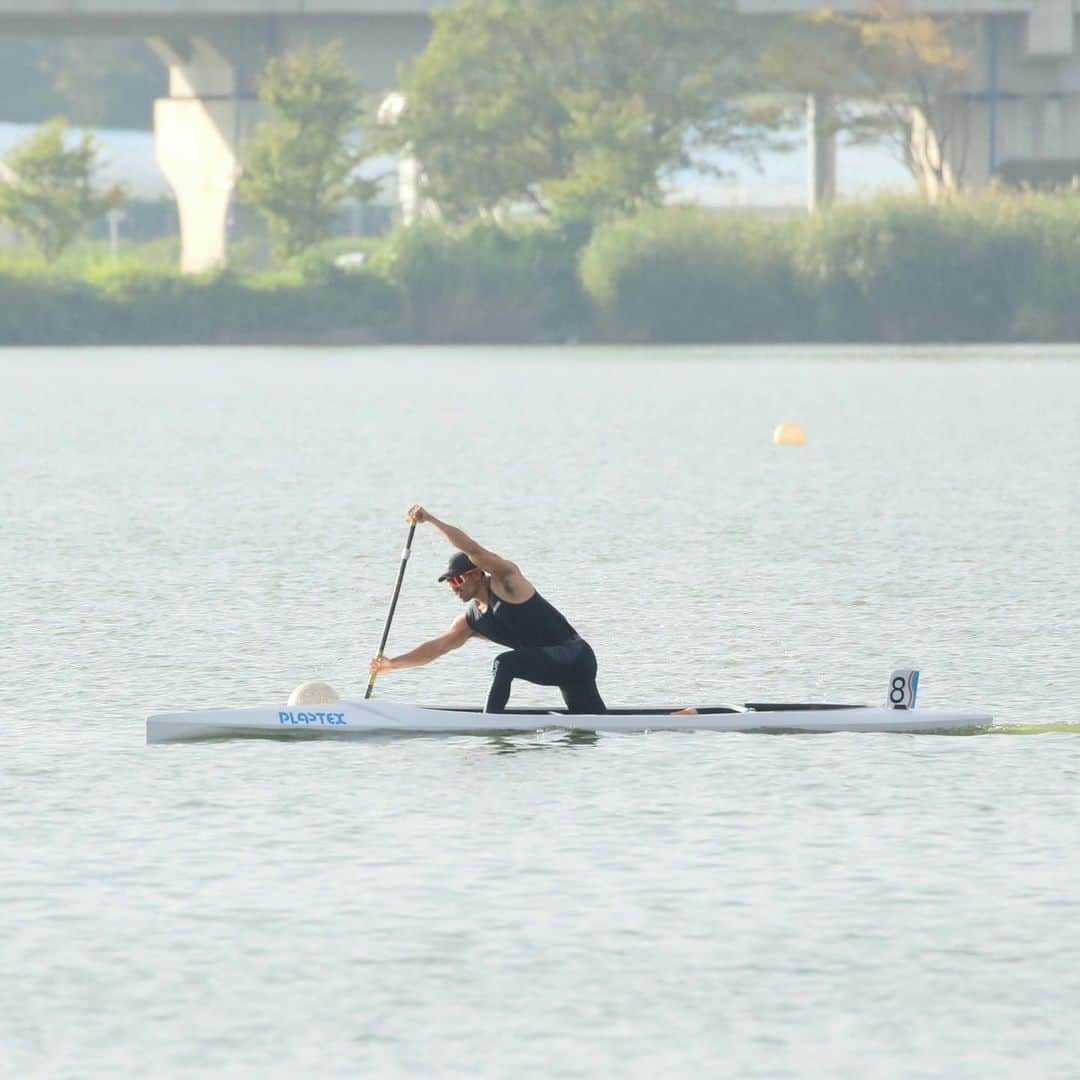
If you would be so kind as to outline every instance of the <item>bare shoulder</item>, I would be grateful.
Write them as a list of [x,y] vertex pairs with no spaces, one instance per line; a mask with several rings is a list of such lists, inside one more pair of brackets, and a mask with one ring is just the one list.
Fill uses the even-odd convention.
[[496,596],[511,603],[522,603],[528,600],[536,591],[534,587],[522,573],[516,564],[507,562],[506,567],[506,572],[491,575],[491,586]]

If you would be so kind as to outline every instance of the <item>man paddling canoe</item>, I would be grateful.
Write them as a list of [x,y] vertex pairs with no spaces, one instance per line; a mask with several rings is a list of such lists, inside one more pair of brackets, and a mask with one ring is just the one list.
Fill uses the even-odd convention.
[[514,678],[542,685],[558,686],[570,714],[601,715],[607,710],[596,686],[597,661],[592,649],[555,607],[543,598],[514,563],[491,553],[458,528],[441,521],[417,504],[409,509],[406,519],[413,524],[432,523],[457,550],[450,558],[446,571],[437,580],[447,583],[459,600],[470,605],[464,614],[457,617],[445,633],[397,657],[375,657],[368,666],[372,675],[424,665],[461,646],[475,635],[508,647],[493,660],[493,677],[485,707],[487,713],[504,712]]

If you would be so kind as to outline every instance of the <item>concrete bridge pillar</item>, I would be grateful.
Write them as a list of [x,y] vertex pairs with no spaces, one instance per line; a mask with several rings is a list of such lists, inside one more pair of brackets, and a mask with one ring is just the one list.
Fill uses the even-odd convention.
[[179,211],[182,252],[180,269],[185,273],[199,273],[227,265],[227,214],[240,173],[239,146],[254,128],[259,105],[256,100],[239,96],[236,66],[204,36],[178,40],[153,39],[151,45],[170,70],[170,97],[155,101],[154,120],[157,161],[174,193]]

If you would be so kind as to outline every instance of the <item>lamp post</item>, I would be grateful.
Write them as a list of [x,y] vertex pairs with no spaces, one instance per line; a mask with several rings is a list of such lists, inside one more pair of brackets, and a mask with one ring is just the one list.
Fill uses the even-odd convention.
[[121,184],[114,184],[106,191],[104,196],[107,207],[106,214],[109,228],[111,259],[114,264],[118,261],[119,251],[119,232],[121,223],[125,220],[126,216],[124,208],[128,200],[127,191]]

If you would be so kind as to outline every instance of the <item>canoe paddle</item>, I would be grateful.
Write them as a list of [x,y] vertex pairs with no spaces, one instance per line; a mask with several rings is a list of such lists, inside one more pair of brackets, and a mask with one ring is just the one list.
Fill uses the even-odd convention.
[[[377,656],[378,660],[383,657],[392,621],[395,611],[411,549],[411,545],[416,528],[415,522],[410,525],[405,546],[402,555],[396,583],[380,641]],[[371,697],[378,673],[372,673],[364,697],[365,701]]]

